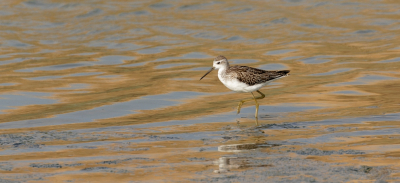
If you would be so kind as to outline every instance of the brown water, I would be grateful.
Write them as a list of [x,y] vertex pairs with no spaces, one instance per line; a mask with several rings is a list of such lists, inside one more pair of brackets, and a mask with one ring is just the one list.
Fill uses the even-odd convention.
[[[324,1],[318,0],[250,1],[138,1],[16,0],[0,1],[0,182],[87,182],[91,181],[146,182],[258,182],[268,180],[272,182],[329,182],[362,181],[400,182],[400,2],[393,0]],[[250,93],[233,93],[220,83],[215,71],[199,82],[200,77],[212,66],[212,59],[218,55],[224,55],[234,64],[245,65],[268,70],[291,69],[291,75],[260,90],[268,96],[260,102],[260,127],[254,130],[254,103],[245,103],[240,115],[235,115],[238,101],[251,97]]]

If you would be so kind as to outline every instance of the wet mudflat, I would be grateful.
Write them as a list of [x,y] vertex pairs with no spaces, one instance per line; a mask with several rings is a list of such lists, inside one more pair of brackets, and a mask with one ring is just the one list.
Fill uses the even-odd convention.
[[[252,182],[358,182],[400,182],[400,41],[399,2],[390,0],[374,1],[309,1],[301,0],[237,2],[227,1],[90,1],[20,0],[0,3],[0,178],[0,182]],[[234,93],[221,84],[214,72],[199,82],[200,77],[211,67],[213,58],[219,55],[225,55],[232,64],[245,65],[268,70],[291,69],[291,75],[270,84],[261,91],[267,95],[260,103],[260,126],[254,127],[254,103],[245,103],[240,115],[235,113],[239,100],[252,97],[247,93]]]

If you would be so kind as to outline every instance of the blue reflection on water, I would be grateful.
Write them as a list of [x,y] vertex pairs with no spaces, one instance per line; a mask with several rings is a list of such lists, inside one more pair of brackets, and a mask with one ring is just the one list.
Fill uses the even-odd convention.
[[[122,102],[115,103],[98,107],[91,109],[62,114],[57,115],[51,118],[45,118],[29,120],[1,123],[0,125],[0,129],[23,128],[44,126],[51,125],[70,124],[74,123],[89,122],[94,121],[98,119],[104,119],[124,116],[126,115],[138,113],[137,110],[153,110],[171,106],[175,106],[184,102],[180,101],[188,98],[195,98],[201,95],[205,95],[205,93],[193,92],[172,92],[170,93],[157,95],[147,96],[138,99]],[[19,100],[21,103],[21,105],[27,105],[24,100]],[[49,101],[41,102],[44,104],[49,104]],[[40,102],[35,101],[37,105]],[[35,93],[34,91],[29,93]]]
[[0,113],[4,113],[1,110],[8,109],[13,109],[21,106],[32,105],[50,104],[54,104],[57,103],[57,99],[44,98],[47,97],[52,96],[52,93],[40,92],[19,92],[15,93],[5,94],[0,95],[0,108]]

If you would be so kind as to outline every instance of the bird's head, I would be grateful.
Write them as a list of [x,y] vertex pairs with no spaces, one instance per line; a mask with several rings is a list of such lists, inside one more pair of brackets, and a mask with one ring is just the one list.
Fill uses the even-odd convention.
[[213,62],[213,67],[214,69],[227,68],[229,65],[228,61],[225,56],[219,55],[221,56],[216,57]]
[[221,56],[217,56],[214,60],[213,62],[213,66],[203,77],[202,76],[200,80],[210,73],[212,71],[215,69],[228,68],[229,66],[228,60],[224,56],[220,55]]

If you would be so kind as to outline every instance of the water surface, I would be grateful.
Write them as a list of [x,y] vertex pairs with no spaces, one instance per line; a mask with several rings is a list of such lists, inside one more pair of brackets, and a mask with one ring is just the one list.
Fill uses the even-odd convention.
[[[0,15],[0,182],[17,181],[64,182],[133,181],[156,182],[260,182],[267,179],[273,182],[400,182],[399,151],[400,68],[399,55],[399,2],[387,0],[377,1],[323,1],[319,0],[251,1],[121,1],[89,1],[21,0],[1,2]],[[252,97],[250,93],[233,93],[221,84],[214,71],[201,81],[200,77],[211,67],[213,58],[223,54],[235,65],[244,65],[269,70],[290,69],[291,75],[272,83],[261,90],[267,97],[260,102],[260,127],[254,128],[254,102],[246,102],[240,114],[236,114],[236,106],[240,100]]]

